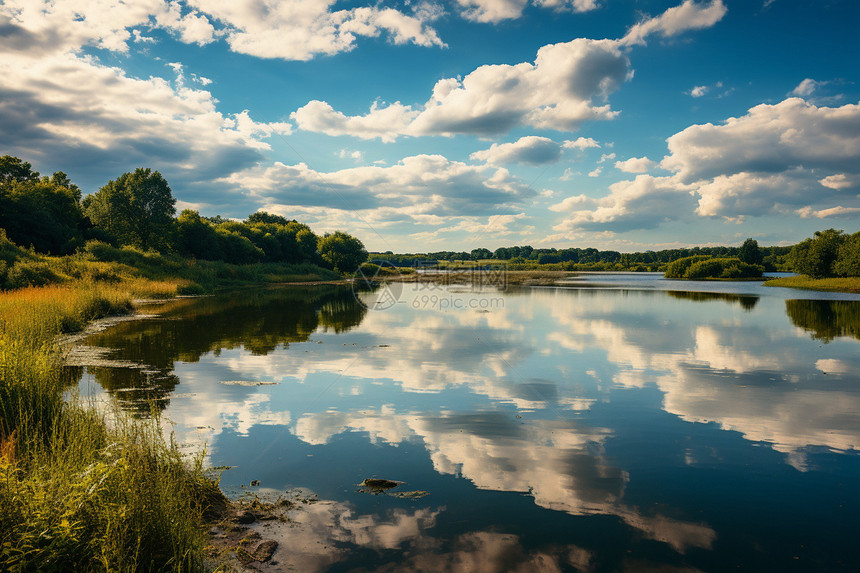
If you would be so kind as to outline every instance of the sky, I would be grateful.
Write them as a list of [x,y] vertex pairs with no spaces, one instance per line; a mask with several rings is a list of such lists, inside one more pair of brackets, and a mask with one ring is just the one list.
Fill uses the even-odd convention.
[[44,175],[61,169],[87,194],[138,166],[160,171],[170,183],[178,208],[241,219],[260,209],[308,223],[318,234],[342,229],[360,238],[371,251],[420,252],[526,245],[542,248],[593,247],[627,252],[700,245],[737,245],[750,236],[764,245],[792,244],[824,228],[860,231],[860,3],[855,0],[381,0],[376,2],[313,0],[4,0],[0,5],[0,153],[22,157]]

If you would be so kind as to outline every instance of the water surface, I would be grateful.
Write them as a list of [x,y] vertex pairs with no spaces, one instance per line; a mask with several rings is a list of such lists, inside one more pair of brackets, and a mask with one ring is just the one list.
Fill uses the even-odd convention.
[[[860,297],[766,288],[756,283],[684,283],[647,275],[589,275],[562,288],[510,288],[502,292],[406,284],[391,292],[396,302],[385,310],[367,310],[346,287],[294,287],[173,301],[153,308],[160,316],[119,325],[86,340],[92,346],[117,349],[109,356],[145,366],[78,368],[82,391],[116,401],[146,416],[154,399],[182,443],[206,446],[210,464],[235,466],[223,474],[222,487],[230,496],[252,491],[273,494],[303,487],[323,500],[305,507],[279,539],[281,566],[308,571],[855,571],[860,563],[855,548],[860,528]],[[361,493],[355,485],[370,476],[404,481],[400,489],[429,491],[419,500]]]

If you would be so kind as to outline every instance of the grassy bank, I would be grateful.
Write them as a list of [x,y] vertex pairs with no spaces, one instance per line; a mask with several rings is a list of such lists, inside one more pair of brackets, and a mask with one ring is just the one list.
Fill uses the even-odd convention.
[[804,275],[784,277],[771,279],[763,283],[766,286],[783,287],[812,290],[855,293],[860,293],[860,277],[838,277],[832,278],[814,279]]
[[79,329],[90,320],[109,314],[127,312],[134,297],[175,295],[183,281],[147,281],[140,279],[110,284],[83,282],[61,286],[36,287],[0,293],[0,571],[202,571],[206,539],[203,516],[209,506],[221,499],[217,484],[207,477],[198,460],[184,460],[175,446],[164,439],[157,419],[137,420],[119,412],[100,412],[74,399],[64,400],[57,340],[60,334]]
[[152,251],[145,252],[131,247],[119,248],[92,240],[79,252],[73,255],[58,257],[38,254],[14,245],[0,232],[0,289],[17,289],[29,286],[62,285],[85,283],[105,285],[122,285],[139,291],[145,296],[155,295],[163,282],[167,292],[177,292],[181,294],[200,294],[251,284],[305,282],[336,280],[342,279],[340,274],[310,263],[261,263],[238,265],[217,261],[186,259],[174,254],[164,254]]

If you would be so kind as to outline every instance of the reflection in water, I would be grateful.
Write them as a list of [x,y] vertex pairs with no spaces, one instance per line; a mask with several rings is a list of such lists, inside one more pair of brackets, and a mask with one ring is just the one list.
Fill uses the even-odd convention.
[[[135,363],[139,367],[125,368],[90,366],[88,371],[102,387],[115,395],[121,406],[141,414],[148,413],[152,405],[165,409],[169,402],[168,398],[181,380],[173,373],[176,361],[195,363],[206,353],[218,354],[227,349],[241,348],[254,356],[265,356],[280,347],[287,348],[290,343],[305,342],[319,328],[345,332],[361,323],[366,310],[354,297],[348,287],[327,286],[258,290],[212,297],[179,299],[151,309],[159,314],[156,318],[133,322],[124,322],[86,339],[89,346],[119,349],[123,361]],[[67,376],[82,372],[78,367],[68,367]]]
[[[204,441],[212,464],[238,466],[224,474],[222,485],[231,492],[257,478],[274,491],[308,485],[329,501],[306,507],[282,537],[281,562],[298,570],[437,571],[503,571],[730,570],[742,565],[755,570],[839,570],[858,531],[859,498],[849,488],[860,471],[860,355],[857,342],[857,302],[786,301],[767,295],[680,293],[655,290],[513,289],[504,295],[425,286],[404,288],[400,303],[385,311],[369,312],[344,288],[266,290],[240,296],[174,301],[159,308],[160,318],[122,324],[87,340],[90,345],[116,349],[114,359],[137,362],[141,368],[89,368],[85,371],[116,397],[160,397],[180,442]],[[357,494],[353,485],[370,476],[400,480],[431,495],[416,501]],[[486,311],[477,303],[485,296],[503,296],[503,304]],[[448,306],[426,307],[428,289]],[[798,331],[797,325],[832,343],[823,345]]]
[[674,298],[693,301],[702,302],[717,300],[723,300],[729,302],[736,302],[745,310],[751,310],[755,307],[759,300],[759,296],[749,295],[743,295],[731,293],[690,292],[688,291],[667,291],[668,295]]
[[849,336],[860,340],[860,302],[854,301],[799,300],[786,300],[786,311],[789,317],[794,324],[810,332],[813,338],[828,342],[835,338]]

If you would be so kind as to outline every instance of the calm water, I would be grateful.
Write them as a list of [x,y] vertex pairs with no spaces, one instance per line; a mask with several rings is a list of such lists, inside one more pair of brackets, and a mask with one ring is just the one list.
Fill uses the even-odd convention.
[[[677,283],[649,275],[590,275],[564,288],[509,288],[505,293],[415,285],[396,287],[387,310],[366,310],[345,287],[296,287],[176,301],[152,307],[159,317],[121,324],[86,340],[89,345],[116,349],[110,357],[146,365],[134,368],[89,367],[70,370],[84,392],[145,413],[155,398],[182,443],[206,444],[210,464],[235,466],[222,475],[222,488],[232,496],[248,490],[272,494],[302,487],[322,500],[304,507],[278,540],[280,565],[299,571],[857,571],[860,562],[855,545],[860,531],[860,297],[764,288],[755,283]],[[418,500],[358,492],[355,484],[370,476],[405,481],[400,489],[430,492]]]

